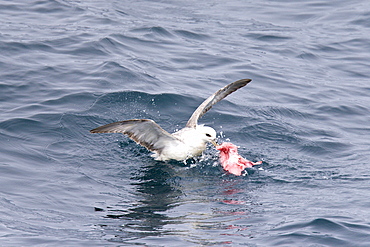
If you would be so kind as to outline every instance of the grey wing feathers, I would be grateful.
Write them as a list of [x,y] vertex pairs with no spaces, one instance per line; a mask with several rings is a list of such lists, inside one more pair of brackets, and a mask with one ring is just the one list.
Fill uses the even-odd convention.
[[197,124],[199,118],[203,116],[207,111],[211,109],[213,105],[220,101],[230,94],[242,87],[243,87],[248,84],[251,80],[252,79],[243,79],[236,81],[222,88],[205,100],[194,112],[188,121],[186,125],[186,127],[195,128]]
[[170,134],[164,130],[157,124],[153,120],[147,119],[135,119],[131,120],[116,122],[101,126],[89,131],[92,133],[122,133],[128,135],[131,139],[147,148],[152,151],[156,151],[160,152],[165,146],[165,142],[178,141],[178,140]]

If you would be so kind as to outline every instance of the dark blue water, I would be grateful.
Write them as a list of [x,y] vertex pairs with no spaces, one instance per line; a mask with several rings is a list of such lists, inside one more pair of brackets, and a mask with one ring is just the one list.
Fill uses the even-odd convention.
[[[0,1],[0,246],[324,246],[370,246],[370,35],[370,2],[366,0],[334,1],[312,0],[302,2],[286,1],[126,1],[108,0],[104,1],[29,0],[25,1]],[[103,124],[133,118],[151,118],[171,132],[184,125],[194,109],[208,96],[226,84],[242,78],[252,78],[252,82],[217,105],[201,119],[201,123],[214,127],[220,134],[221,141],[230,141],[240,146],[239,152],[246,158],[255,161],[263,159],[263,165],[248,170],[248,175],[241,177],[225,174],[219,166],[216,150],[208,149],[203,159],[186,164],[175,162],[155,162],[148,151],[122,135],[89,134],[89,130]]]

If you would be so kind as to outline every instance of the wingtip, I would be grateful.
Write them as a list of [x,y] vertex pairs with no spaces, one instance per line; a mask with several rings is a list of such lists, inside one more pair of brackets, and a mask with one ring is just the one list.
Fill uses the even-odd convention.
[[236,83],[240,83],[245,85],[252,81],[252,79],[246,79],[248,78],[244,79],[241,79],[235,82]]
[[92,129],[88,132],[92,133],[104,133],[104,132],[99,130],[99,126],[98,128]]
[[[88,132],[93,133],[117,133],[120,131],[116,131],[112,129],[107,129],[106,126],[100,126],[100,127],[93,129]],[[102,128],[103,127],[105,128]]]
[[100,126],[96,128],[90,130],[89,132],[92,133],[113,133],[108,130],[110,129],[107,129],[107,125],[102,125],[104,126]]

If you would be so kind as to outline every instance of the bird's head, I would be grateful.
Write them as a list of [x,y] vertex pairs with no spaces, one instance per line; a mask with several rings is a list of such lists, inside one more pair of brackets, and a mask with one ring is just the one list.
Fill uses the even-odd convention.
[[212,128],[207,126],[199,125],[198,124],[197,128],[196,128],[200,135],[203,141],[212,143],[215,146],[217,146],[216,139],[216,131]]

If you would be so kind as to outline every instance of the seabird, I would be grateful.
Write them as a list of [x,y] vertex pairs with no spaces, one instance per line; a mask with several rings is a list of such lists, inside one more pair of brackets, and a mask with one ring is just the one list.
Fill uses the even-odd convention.
[[218,102],[225,98],[225,97],[248,84],[252,79],[241,79],[230,84],[220,89],[215,93],[206,99],[193,113],[184,128],[171,134],[164,130],[156,123],[152,120],[148,119],[134,119],[116,122],[101,126],[89,131],[92,133],[120,133],[128,135],[129,138],[153,152],[152,157],[159,161],[176,160],[181,161],[201,155],[206,148],[207,142],[217,145],[216,140],[216,131],[210,127],[202,125],[198,125],[198,119],[200,118]]

